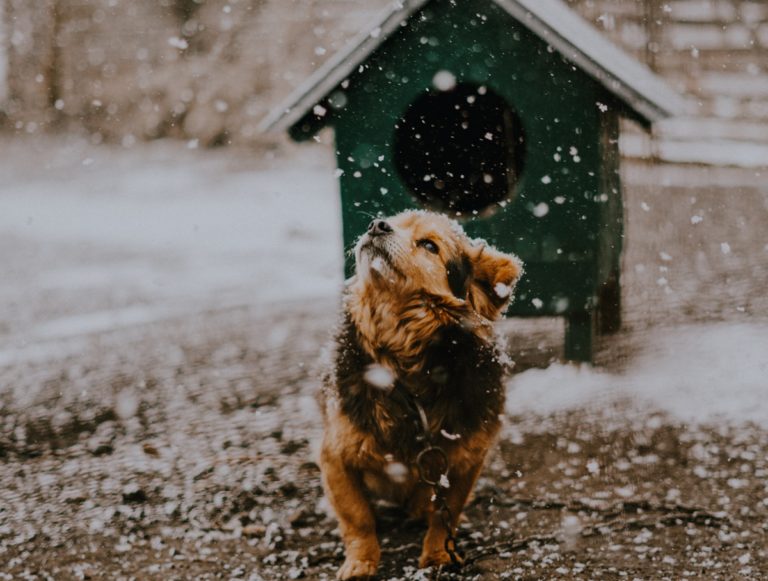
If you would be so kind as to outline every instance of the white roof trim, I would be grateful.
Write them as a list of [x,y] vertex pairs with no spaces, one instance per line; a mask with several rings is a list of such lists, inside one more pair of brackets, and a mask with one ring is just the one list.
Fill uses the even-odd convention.
[[609,91],[630,106],[649,122],[654,122],[667,117],[683,114],[686,109],[685,99],[646,66],[629,55],[609,40],[559,0],[493,0],[512,16],[554,48],[566,58],[598,81]]
[[404,2],[394,1],[392,6],[380,14],[374,21],[372,26],[355,36],[349,45],[332,56],[288,96],[281,106],[275,109],[258,124],[261,131],[286,130],[300,119],[316,104],[344,80],[410,16],[431,0],[405,0]]
[[[554,48],[567,59],[591,76],[650,123],[686,112],[685,100],[647,67],[624,52],[559,0],[492,0],[513,17]],[[406,0],[401,2],[395,1],[391,7],[378,16],[371,27],[356,36],[347,47],[330,58],[287,97],[281,106],[275,109],[259,123],[260,131],[286,130],[300,119],[344,80],[415,12],[431,0]]]

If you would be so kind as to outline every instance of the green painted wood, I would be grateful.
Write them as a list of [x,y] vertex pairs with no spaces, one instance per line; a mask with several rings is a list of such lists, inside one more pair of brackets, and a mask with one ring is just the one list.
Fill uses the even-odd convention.
[[[618,178],[617,119],[614,102],[605,90],[491,2],[480,0],[451,1],[436,0],[415,16],[376,51],[355,74],[321,104],[326,113],[321,122],[334,125],[342,200],[344,244],[349,249],[374,215],[390,215],[407,208],[424,207],[408,191],[394,165],[392,145],[396,123],[415,99],[432,88],[433,79],[439,71],[450,71],[459,82],[487,87],[505,99],[521,118],[526,136],[526,168],[511,199],[482,214],[458,216],[467,232],[521,257],[527,267],[508,314],[522,316],[561,315],[578,322],[569,336],[579,343],[567,349],[571,357],[588,360],[591,356],[593,328],[587,334],[582,326],[595,320],[591,313],[597,309],[608,323],[616,313],[622,230],[621,192]],[[311,115],[291,128],[294,139],[316,133],[319,121]],[[347,254],[346,271],[350,275],[354,259]],[[600,298],[614,305],[601,311]]]
[[602,334],[616,333],[621,327],[621,255],[623,244],[623,199],[621,194],[619,136],[619,116],[615,114],[601,116],[600,146],[602,159],[600,190],[605,199],[599,222],[600,241],[598,266],[600,270],[598,274],[599,285],[597,294],[598,302],[597,333]]
[[596,311],[583,311],[569,314],[566,318],[566,324],[564,354],[565,359],[575,361],[593,362],[594,348],[597,324],[596,323]]

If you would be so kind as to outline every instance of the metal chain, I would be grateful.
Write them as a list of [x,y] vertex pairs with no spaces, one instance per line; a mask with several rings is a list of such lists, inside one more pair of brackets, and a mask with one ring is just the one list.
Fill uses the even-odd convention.
[[[450,466],[447,454],[440,446],[434,444],[427,416],[423,407],[416,398],[412,396],[411,400],[418,413],[426,446],[416,457],[416,463],[420,482],[431,487],[433,492],[432,501],[435,505],[442,525],[446,533],[446,538],[444,542],[444,548],[451,560],[452,565],[457,566],[461,564],[460,556],[456,539],[453,533],[453,515],[445,497],[445,486],[448,482],[448,474]],[[434,479],[430,473],[429,465],[426,459],[431,455],[437,458],[438,474]]]

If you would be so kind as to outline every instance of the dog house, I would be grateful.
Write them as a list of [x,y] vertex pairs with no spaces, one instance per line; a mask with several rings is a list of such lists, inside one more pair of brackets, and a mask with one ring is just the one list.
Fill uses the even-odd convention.
[[[410,0],[395,5],[316,72],[263,122],[264,130],[287,130],[295,141],[310,139],[326,126],[334,127],[343,213],[343,239],[348,249],[374,216],[392,214],[407,208],[423,207],[444,212],[460,220],[466,231],[522,258],[526,270],[508,314],[516,316],[561,316],[566,318],[566,359],[590,361],[595,334],[616,331],[620,324],[620,266],[623,214],[619,176],[618,117],[628,116],[647,128],[655,121],[683,110],[683,99],[644,66],[621,51],[558,0]],[[347,258],[346,269],[350,274],[353,258]]]

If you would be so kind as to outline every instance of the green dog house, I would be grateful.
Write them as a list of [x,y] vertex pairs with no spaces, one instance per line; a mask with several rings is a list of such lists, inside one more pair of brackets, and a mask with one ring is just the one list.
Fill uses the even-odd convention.
[[[344,245],[349,248],[374,216],[394,214],[406,208],[425,207],[457,217],[471,236],[481,237],[503,250],[516,253],[525,262],[525,273],[508,314],[516,316],[561,316],[566,318],[566,359],[591,361],[595,334],[613,332],[620,327],[620,265],[623,218],[619,175],[618,116],[632,117],[647,128],[657,120],[683,111],[683,99],[644,66],[620,50],[558,0],[410,0],[395,5],[316,72],[261,124],[264,130],[287,130],[295,141],[310,139],[326,126],[334,127],[342,202]],[[348,257],[347,275],[353,267]]]

